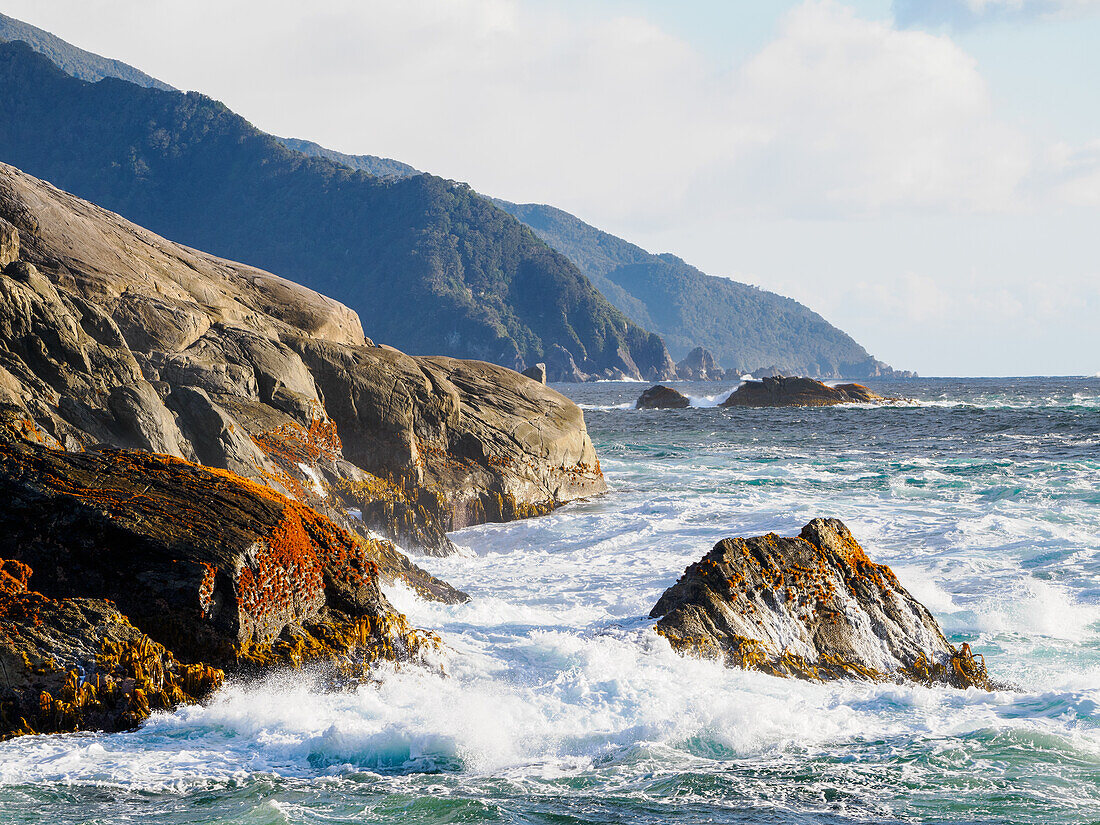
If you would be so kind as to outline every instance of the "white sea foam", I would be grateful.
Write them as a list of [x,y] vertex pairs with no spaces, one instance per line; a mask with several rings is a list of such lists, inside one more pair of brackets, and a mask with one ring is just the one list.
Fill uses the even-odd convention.
[[[656,782],[708,776],[739,784],[717,796],[675,785],[696,804],[752,800],[797,822],[805,811],[830,811],[821,799],[840,799],[855,820],[923,819],[928,810],[908,807],[916,794],[938,800],[946,787],[967,789],[953,804],[976,798],[972,820],[1011,819],[1021,789],[1044,802],[1043,815],[1066,823],[1099,803],[1093,775],[1100,756],[1100,546],[1095,524],[1100,466],[1087,452],[1030,457],[1033,442],[1050,445],[1050,433],[1019,428],[973,437],[966,416],[955,416],[927,449],[874,440],[882,421],[835,445],[817,438],[824,424],[812,423],[799,433],[716,424],[663,441],[636,424],[664,419],[619,413],[625,404],[604,404],[589,421],[614,493],[533,520],[472,528],[454,534],[460,555],[414,560],[473,596],[467,605],[433,604],[398,584],[385,591],[416,626],[437,630],[446,641],[446,678],[413,667],[383,671],[378,682],[347,692],[326,692],[310,674],[276,675],[254,684],[229,684],[209,704],[155,717],[133,734],[32,737],[0,744],[0,785],[84,786],[186,794],[213,788],[207,799],[267,775],[296,778],[324,797],[319,781],[359,783],[416,797],[492,795],[495,782],[507,784],[506,808],[520,798],[561,799],[588,787],[595,798],[654,800]],[[937,616],[948,636],[985,654],[993,673],[1021,690],[990,692],[855,683],[813,684],[782,680],[677,656],[652,630],[648,612],[664,589],[721,537],[776,531],[790,536],[815,515],[842,517],[875,560],[891,564],[905,586]],[[324,819],[282,798],[251,814],[258,821]],[[913,409],[904,416],[947,415]],[[354,793],[354,783],[331,793]]]

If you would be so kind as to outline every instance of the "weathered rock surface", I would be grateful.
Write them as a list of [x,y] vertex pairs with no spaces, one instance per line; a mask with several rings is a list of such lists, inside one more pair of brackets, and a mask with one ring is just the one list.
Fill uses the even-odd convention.
[[856,402],[875,402],[887,400],[860,384],[843,384],[832,387],[810,378],[802,377],[765,377],[760,380],[746,381],[720,405],[724,407],[828,406]]
[[678,409],[690,407],[690,400],[677,390],[663,385],[656,385],[644,391],[637,401],[635,407],[637,409]]
[[8,554],[35,570],[35,589],[48,598],[110,599],[131,622],[186,661],[204,661],[223,668],[251,659],[291,658],[297,647],[315,645],[326,622],[369,619],[381,628],[373,641],[378,646],[394,645],[409,630],[381,594],[371,541],[349,533],[308,507],[236,475],[145,452],[111,450],[70,453],[16,441],[0,440],[0,529],[10,541]]
[[105,600],[80,598],[52,599],[27,588],[32,569],[19,561],[0,559],[0,674],[0,738],[24,734],[93,730],[117,731],[135,727],[153,711],[201,701],[222,682],[223,671],[202,664],[180,664],[170,652],[133,626],[115,607]]
[[18,232],[14,226],[6,220],[0,217],[0,269],[19,258],[19,249]]
[[720,380],[724,378],[724,371],[717,362],[712,353],[702,346],[692,349],[685,358],[676,364],[677,376],[684,380],[699,380],[703,381]]
[[[604,483],[579,409],[559,394],[503,368],[466,360],[414,358],[366,340],[356,315],[341,304],[265,272],[181,247],[6,165],[0,164],[0,233],[8,262],[0,276],[0,421],[9,429],[74,451],[102,445],[155,451],[235,472],[309,504],[344,527],[366,535],[380,534],[413,549],[445,554],[453,549],[445,531],[481,521],[509,519],[546,512],[562,503],[603,491]],[[410,577],[415,567],[391,563],[382,567]],[[409,584],[441,593],[427,577]]]
[[580,383],[589,380],[589,376],[579,369],[572,354],[564,347],[559,344],[554,344],[547,354],[547,377],[549,381],[563,383]]
[[521,374],[538,382],[545,385],[547,382],[547,369],[544,361],[533,365],[522,371]]
[[[196,700],[221,679],[214,669],[244,670],[325,660],[344,676],[363,676],[378,660],[418,660],[440,644],[435,636],[413,630],[380,592],[378,553],[369,540],[349,533],[305,505],[237,475],[146,452],[109,450],[72,453],[0,438],[0,528],[9,540],[5,596],[0,601],[0,657],[8,677],[0,694],[5,720],[0,733],[128,726],[141,720],[151,709]],[[97,673],[94,692],[87,694],[81,683]],[[27,578],[33,568],[35,593],[27,591]],[[35,717],[27,714],[36,705],[43,711]],[[403,560],[382,554],[390,565]]]
[[968,646],[952,647],[927,609],[911,596],[888,567],[871,561],[842,522],[835,519],[814,519],[794,539],[774,535],[722,540],[700,561],[689,566],[680,580],[666,591],[651,612],[657,631],[681,652],[724,661],[727,665],[757,669],[776,675],[818,680],[849,678],[881,680],[902,679],[964,687],[993,688],[982,661],[971,654]]

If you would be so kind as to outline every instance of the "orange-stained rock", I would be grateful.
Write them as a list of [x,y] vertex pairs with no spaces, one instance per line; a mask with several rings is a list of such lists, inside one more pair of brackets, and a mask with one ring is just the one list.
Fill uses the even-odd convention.
[[201,661],[228,668],[254,661],[263,664],[360,653],[368,660],[413,658],[435,639],[414,633],[381,593],[370,541],[351,534],[307,506],[226,471],[214,470],[164,455],[114,450],[69,453],[20,442],[0,440],[0,529],[9,541],[9,554],[36,570],[34,586],[47,599],[109,599],[142,631],[186,661]]
[[667,589],[649,615],[658,620],[656,630],[680,652],[722,660],[729,665],[762,670],[772,674],[818,680],[848,678],[879,680],[906,678],[924,683],[940,682],[957,687],[992,687],[983,662],[965,644],[958,650],[947,641],[932,615],[903,587],[889,567],[872,562],[842,522],[835,519],[814,519],[794,538],[769,535],[721,540],[702,560],[689,566],[678,582]]

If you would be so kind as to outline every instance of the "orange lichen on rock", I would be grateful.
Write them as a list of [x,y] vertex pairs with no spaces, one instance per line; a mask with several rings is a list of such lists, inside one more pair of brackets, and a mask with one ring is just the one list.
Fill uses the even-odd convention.
[[706,557],[689,566],[679,581],[667,590],[650,615],[659,619],[656,629],[679,652],[722,660],[732,666],[761,670],[770,674],[816,680],[847,678],[878,681],[903,678],[927,684],[992,687],[983,659],[964,644],[958,650],[946,640],[932,616],[903,588],[890,568],[873,562],[843,524],[835,519],[815,519],[796,537],[785,538],[772,533],[748,539],[737,538],[720,541]]
[[313,467],[320,461],[333,461],[340,457],[342,445],[335,423],[319,415],[311,419],[308,429],[297,423],[287,423],[273,430],[253,435],[251,439],[279,470],[274,473],[263,468],[257,468],[261,476],[291,492],[298,500],[307,501],[309,494],[301,479],[303,474],[300,465]]

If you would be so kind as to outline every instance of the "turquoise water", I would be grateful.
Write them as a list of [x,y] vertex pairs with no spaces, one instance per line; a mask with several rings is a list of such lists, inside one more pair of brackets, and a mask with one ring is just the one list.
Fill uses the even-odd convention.
[[[156,717],[129,734],[31,737],[0,744],[0,819],[6,822],[331,823],[961,822],[1100,823],[1100,379],[989,380],[876,383],[875,389],[915,396],[917,404],[804,410],[722,410],[712,406],[730,386],[685,385],[701,407],[677,412],[626,409],[644,386],[606,383],[562,388],[582,405],[613,491],[540,519],[454,533],[463,555],[422,563],[475,597],[465,606],[426,604],[400,588],[389,595],[419,625],[441,631],[447,679],[410,669],[384,673],[378,683],[339,694],[317,690],[310,674],[279,674],[256,684],[230,684],[207,705]],[[889,563],[955,639],[985,654],[991,671],[1019,688],[998,693],[856,683],[804,684],[679,658],[651,631],[645,616],[665,587],[721,537],[776,531],[790,535],[818,514],[843,518],[874,559]]]

